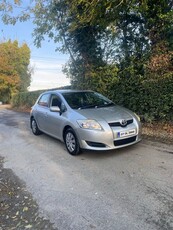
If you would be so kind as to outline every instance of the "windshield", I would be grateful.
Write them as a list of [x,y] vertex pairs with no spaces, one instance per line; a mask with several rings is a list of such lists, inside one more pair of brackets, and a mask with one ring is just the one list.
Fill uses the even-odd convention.
[[96,108],[110,106],[114,105],[114,103],[113,102],[102,95],[98,93],[94,92],[66,92],[68,93],[63,93],[63,95],[65,99],[69,105],[72,109],[79,109]]

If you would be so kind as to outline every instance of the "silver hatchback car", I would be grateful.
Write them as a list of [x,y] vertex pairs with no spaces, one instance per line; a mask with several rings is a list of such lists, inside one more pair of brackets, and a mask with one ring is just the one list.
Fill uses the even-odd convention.
[[82,149],[95,150],[108,150],[115,149],[135,144],[141,140],[141,127],[140,118],[134,113],[129,110],[115,104],[110,100],[98,93],[92,91],[66,90],[56,90],[52,91],[48,91],[40,95],[32,109],[30,115],[30,123],[33,134],[38,135],[43,132],[64,142],[69,153],[75,155],[79,154]]

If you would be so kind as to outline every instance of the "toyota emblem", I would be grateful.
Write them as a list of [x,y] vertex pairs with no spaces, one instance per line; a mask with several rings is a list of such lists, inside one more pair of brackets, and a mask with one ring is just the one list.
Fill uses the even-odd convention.
[[121,126],[125,127],[127,124],[127,120],[123,119],[120,121]]

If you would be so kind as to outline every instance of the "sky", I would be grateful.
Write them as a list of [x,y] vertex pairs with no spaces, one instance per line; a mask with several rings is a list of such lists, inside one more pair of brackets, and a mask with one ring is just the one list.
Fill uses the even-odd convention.
[[14,26],[10,25],[4,25],[0,20],[0,42],[6,41],[10,39],[13,40],[18,40],[19,44],[27,43],[31,51],[31,56],[30,63],[34,70],[31,77],[31,84],[28,89],[31,91],[41,89],[56,88],[61,86],[70,85],[70,80],[63,74],[62,69],[64,65],[68,60],[68,55],[65,55],[59,52],[55,52],[56,46],[53,41],[49,42],[45,40],[42,44],[42,48],[37,48],[34,46],[32,34],[34,26],[31,21],[18,23]]

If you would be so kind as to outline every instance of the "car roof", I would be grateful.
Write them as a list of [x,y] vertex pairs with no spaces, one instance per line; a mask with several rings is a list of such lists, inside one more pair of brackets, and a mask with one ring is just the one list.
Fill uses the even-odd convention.
[[94,92],[91,90],[78,90],[66,89],[63,89],[59,90],[49,90],[44,92],[43,94],[46,93],[61,93],[59,94],[68,93],[73,93],[77,92],[75,93],[80,92]]

